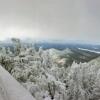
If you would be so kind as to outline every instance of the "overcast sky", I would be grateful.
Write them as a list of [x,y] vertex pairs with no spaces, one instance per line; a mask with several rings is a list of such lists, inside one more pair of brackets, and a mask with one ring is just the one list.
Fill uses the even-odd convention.
[[79,40],[96,42],[100,42],[100,0],[0,0],[0,39],[2,40],[6,38],[13,37],[19,37],[23,38],[26,37],[37,38],[56,39],[75,40]]

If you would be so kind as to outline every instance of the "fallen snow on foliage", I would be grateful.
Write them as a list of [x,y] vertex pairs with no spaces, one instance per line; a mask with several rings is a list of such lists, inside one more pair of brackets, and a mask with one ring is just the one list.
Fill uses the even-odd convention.
[[[8,54],[10,53],[6,54],[6,51],[3,47],[3,54],[1,53],[0,61],[4,68],[10,72],[12,76],[24,86],[32,95],[36,100],[100,100],[100,58],[94,60],[87,63],[81,63],[77,64],[76,62],[73,62],[72,65],[67,65],[66,59],[64,55],[68,55],[73,53],[70,49],[66,49],[61,51],[54,49],[50,49],[44,50],[41,48],[38,49],[40,50],[35,50],[35,48],[27,47],[27,48],[23,46],[21,48],[21,44],[18,44],[20,42],[18,42],[16,48],[13,49],[16,51],[12,52],[13,57]],[[15,86],[15,88],[15,94],[17,91]],[[19,93],[24,95],[26,95],[23,93]],[[13,86],[15,83],[12,82]],[[19,89],[18,87],[19,91],[22,91]]]
[[30,93],[23,88],[11,75],[0,66],[0,100],[35,100],[30,94]]

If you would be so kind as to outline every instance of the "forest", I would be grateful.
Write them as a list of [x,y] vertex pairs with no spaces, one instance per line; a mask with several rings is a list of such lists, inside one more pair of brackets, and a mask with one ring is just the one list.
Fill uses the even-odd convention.
[[0,64],[25,88],[26,88],[36,100],[100,100],[100,54],[98,54],[91,52],[87,51],[79,50],[75,48],[74,51],[69,48],[63,49],[64,50],[59,50],[54,48],[44,49],[42,47],[36,48],[36,45],[21,43],[23,42],[19,39],[13,38],[11,39],[12,45],[12,47],[8,45],[8,47],[4,46],[0,47]]

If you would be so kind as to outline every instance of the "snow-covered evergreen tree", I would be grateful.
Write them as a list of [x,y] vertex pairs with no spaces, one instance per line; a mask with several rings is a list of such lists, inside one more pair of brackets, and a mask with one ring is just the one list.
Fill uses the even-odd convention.
[[68,50],[60,51],[55,49],[51,49],[43,50],[43,48],[39,48],[39,50],[36,50],[35,47],[29,46],[24,46],[19,39],[14,39],[16,38],[12,39],[12,40],[14,44],[14,52],[9,48],[7,48],[3,47],[0,51],[0,63],[4,68],[10,72],[12,76],[22,84],[36,99],[37,100],[99,100],[100,98],[100,58],[94,60],[87,63],[82,63],[76,64],[78,63],[74,62],[70,65],[71,64],[67,64],[68,62],[68,60],[63,56],[66,53],[70,54],[73,53]]

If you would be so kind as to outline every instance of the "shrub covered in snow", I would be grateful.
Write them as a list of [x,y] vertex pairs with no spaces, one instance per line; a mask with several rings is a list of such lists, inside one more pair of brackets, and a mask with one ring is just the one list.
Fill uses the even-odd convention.
[[0,63],[4,68],[10,72],[12,76],[22,84],[36,99],[37,100],[100,100],[100,58],[94,60],[87,63],[82,63],[78,64],[74,62],[73,61],[72,65],[67,64],[67,60],[68,61],[65,57],[61,56],[66,53],[72,53],[68,48],[68,50],[60,51],[52,49],[43,50],[41,47],[38,51],[34,49],[36,48],[28,47],[26,49],[26,46],[22,45],[20,40],[12,39],[12,40],[14,43],[14,52],[11,51],[10,48],[6,49],[7,48],[2,48],[2,50],[0,52]]

